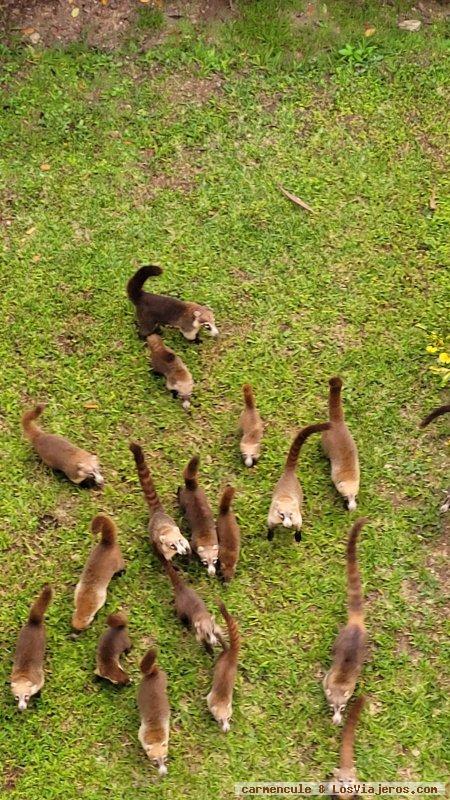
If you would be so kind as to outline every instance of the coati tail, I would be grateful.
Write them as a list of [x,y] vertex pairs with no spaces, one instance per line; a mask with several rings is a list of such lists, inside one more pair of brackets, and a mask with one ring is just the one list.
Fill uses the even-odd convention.
[[151,334],[147,336],[147,343],[152,353],[157,354],[167,363],[171,363],[175,361],[176,357],[176,354],[166,347],[161,337],[157,334]]
[[220,611],[226,622],[229,636],[229,651],[237,658],[240,647],[240,637],[237,624],[234,618],[227,610],[223,602],[219,602]]
[[349,615],[354,614],[362,614],[363,602],[361,582],[357,561],[356,550],[356,544],[360,531],[367,522],[367,518],[359,518],[351,528],[347,545],[347,569],[348,591],[348,605]]
[[37,404],[34,408],[24,412],[22,416],[22,427],[25,434],[28,438],[32,438],[32,437],[41,430],[35,425],[34,421],[39,418],[45,408],[45,404]]
[[31,607],[28,619],[29,623],[37,625],[41,624],[43,621],[44,615],[51,601],[53,595],[53,591],[50,585],[46,584],[42,589],[40,594]]
[[115,628],[122,628],[126,627],[127,623],[127,619],[126,615],[120,612],[116,612],[109,615],[106,621],[108,626]]
[[143,675],[149,675],[154,672],[157,668],[156,661],[156,656],[157,654],[155,649],[151,648],[142,659],[140,665],[140,669]]
[[227,486],[224,491],[220,501],[219,512],[222,516],[228,513],[235,494],[235,489],[231,486]]
[[139,301],[142,293],[142,286],[149,277],[160,275],[163,271],[161,267],[154,265],[145,265],[138,269],[128,282],[127,287],[127,293],[130,300],[135,304]]
[[185,585],[182,577],[178,570],[173,566],[171,562],[164,559],[160,555],[160,559],[163,563],[164,567],[171,582],[175,590],[181,589]]
[[255,407],[255,402],[252,387],[248,384],[244,384],[243,389],[244,399],[246,407],[250,410],[253,410]]
[[341,377],[332,377],[329,381],[329,385],[330,389],[329,394],[329,417],[331,422],[339,422],[343,420],[344,416],[342,407],[341,394],[343,383]]
[[422,428],[426,427],[430,422],[444,414],[450,412],[450,404],[445,404],[435,409],[427,416],[421,421],[420,426]]
[[130,449],[134,456],[135,461],[139,478],[144,495],[150,510],[155,511],[161,508],[162,506],[158,496],[152,479],[146,463],[142,448],[136,443],[132,442],[130,445]]
[[351,770],[354,765],[354,748],[355,730],[363,707],[366,699],[364,695],[360,695],[352,705],[350,709],[343,729],[340,756],[340,769]]
[[92,533],[96,534],[101,533],[101,544],[110,547],[116,543],[117,539],[117,532],[116,527],[112,519],[108,516],[104,514],[99,514],[91,521],[91,527]]
[[198,473],[198,469],[200,460],[198,456],[194,456],[189,462],[183,473],[186,488],[191,491],[195,491],[198,486],[197,477]]
[[330,428],[330,423],[318,423],[307,426],[300,430],[298,434],[295,437],[291,445],[286,462],[285,470],[294,470],[296,466],[301,448],[304,442],[314,433],[327,430]]

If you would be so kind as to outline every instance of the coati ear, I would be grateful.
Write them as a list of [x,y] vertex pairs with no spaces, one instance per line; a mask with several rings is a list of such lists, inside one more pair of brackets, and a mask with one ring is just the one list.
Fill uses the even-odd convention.
[[199,310],[195,310],[193,313],[194,318],[198,319],[201,316],[201,312]]
[[161,544],[165,544],[166,540],[167,537],[165,535],[161,535],[159,538],[159,540]]

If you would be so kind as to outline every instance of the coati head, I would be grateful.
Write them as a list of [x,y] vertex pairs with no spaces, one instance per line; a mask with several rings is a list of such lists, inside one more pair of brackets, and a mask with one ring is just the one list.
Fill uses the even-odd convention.
[[245,445],[241,444],[241,448],[242,456],[245,466],[250,467],[255,466],[260,456],[260,450],[261,448],[259,443],[245,443]]
[[231,581],[235,574],[236,570],[236,565],[234,557],[228,560],[227,558],[222,556],[220,562],[220,571],[223,579],[226,584]]
[[15,699],[18,704],[19,711],[23,711],[27,708],[30,698],[38,691],[37,686],[32,684],[31,680],[24,678],[15,680],[11,684],[11,690]]
[[193,626],[197,642],[202,643],[204,642],[212,647],[216,646],[219,643],[216,635],[217,627],[213,615],[202,615],[202,617],[195,620]]
[[351,696],[352,695],[353,687],[347,686],[340,684],[333,684],[330,677],[330,673],[327,673],[324,678],[323,685],[325,693],[328,703],[333,711],[332,723],[339,725],[342,721],[342,715]]
[[232,703],[225,700],[214,704],[212,704],[212,696],[213,692],[211,691],[207,696],[207,705],[212,715],[221,727],[223,732],[228,732],[230,729],[230,721],[232,714]]
[[203,565],[207,567],[207,571],[210,576],[214,576],[216,573],[216,566],[218,559],[218,553],[219,549],[218,545],[204,546],[201,545],[197,547],[197,552],[200,559]]
[[293,500],[291,501],[285,501],[282,503],[276,503],[274,510],[279,521],[278,523],[287,528],[290,528],[294,526],[299,527],[302,525],[302,518],[298,508],[298,503]]
[[90,456],[81,461],[76,464],[76,476],[74,482],[81,483],[87,480],[92,481],[97,485],[101,487],[104,485],[104,479],[100,471],[100,467],[99,462],[96,456]]
[[205,330],[211,337],[216,337],[220,334],[216,326],[213,312],[208,308],[204,306],[196,306],[193,312],[193,318],[192,323],[195,330],[198,331],[201,329]]
[[357,506],[356,499],[358,491],[358,484],[354,481],[341,481],[336,483],[336,487],[338,491],[345,499],[347,503],[347,507],[349,511],[355,510]]
[[333,774],[337,781],[344,787],[348,787],[353,786],[357,779],[356,770],[353,766],[352,768],[346,767],[348,768],[336,768],[333,770]]
[[166,762],[168,754],[168,741],[166,739],[159,742],[148,743],[144,741],[143,746],[146,754],[151,761],[153,761],[158,768],[158,773],[162,776],[167,774],[167,769]]
[[188,540],[182,536],[181,532],[177,526],[174,525],[169,527],[162,533],[158,537],[160,548],[159,548],[167,561],[170,561],[176,554],[185,555],[190,552],[190,546]]

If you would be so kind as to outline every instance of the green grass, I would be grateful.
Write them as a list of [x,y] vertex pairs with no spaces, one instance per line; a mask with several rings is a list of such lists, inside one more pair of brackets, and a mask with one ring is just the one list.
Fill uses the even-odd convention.
[[[437,509],[446,483],[445,420],[419,433],[418,419],[443,399],[438,378],[428,371],[427,332],[445,333],[449,219],[446,120],[448,105],[447,43],[441,22],[410,35],[395,28],[395,9],[372,2],[348,11],[348,2],[329,2],[327,15],[313,27],[294,22],[302,3],[243,3],[241,15],[220,26],[197,30],[182,21],[156,48],[140,53],[139,34],[113,55],[76,47],[66,50],[2,50],[3,107],[0,114],[2,272],[0,301],[3,314],[1,417],[2,450],[1,705],[0,753],[3,770],[3,796],[16,800],[60,799],[230,798],[235,780],[322,779],[335,767],[340,739],[324,700],[320,676],[329,664],[332,641],[345,618],[344,547],[350,520],[334,490],[317,438],[305,445],[298,469],[305,490],[304,539],[298,547],[280,533],[272,545],[265,540],[265,520],[271,493],[293,433],[301,425],[325,418],[328,376],[344,376],[346,417],[359,445],[362,473],[359,511],[370,517],[359,550],[368,608],[371,655],[359,684],[372,700],[358,731],[357,762],[359,777],[369,779],[445,779],[448,772],[445,747],[448,701],[443,557],[449,530]],[[222,736],[205,708],[212,663],[174,618],[170,589],[146,542],[147,514],[128,447],[130,437],[142,441],[164,503],[176,514],[175,491],[189,455],[200,452],[203,482],[215,509],[221,486],[233,482],[244,543],[237,579],[224,590],[192,562],[188,573],[212,608],[219,593],[239,620],[244,643],[231,734]],[[196,382],[195,407],[189,418],[151,374],[123,287],[137,265],[152,262],[165,266],[153,288],[211,305],[222,335],[193,348],[172,330],[165,337],[187,362]],[[169,775],[161,785],[139,746],[135,686],[119,691],[93,682],[95,648],[109,610],[128,608],[134,649],[126,664],[137,683],[139,659],[153,639],[168,675],[172,717]],[[111,585],[107,604],[88,631],[75,642],[69,637],[73,589],[92,543],[88,523],[99,509],[115,517],[129,570]],[[80,490],[42,466],[20,434],[21,409],[37,400],[48,401],[44,424],[98,452],[108,482],[102,494]],[[19,717],[8,684],[16,636],[32,598],[47,579],[57,591],[48,615],[47,681],[41,696]],[[252,382],[267,428],[262,460],[253,472],[240,464],[236,426],[244,381]],[[360,47],[366,21],[378,29],[370,41],[380,59],[365,58],[363,72],[338,52],[347,45]],[[276,189],[280,183],[306,200],[315,211],[309,215],[293,206]],[[438,202],[433,216],[427,206],[433,186]]]

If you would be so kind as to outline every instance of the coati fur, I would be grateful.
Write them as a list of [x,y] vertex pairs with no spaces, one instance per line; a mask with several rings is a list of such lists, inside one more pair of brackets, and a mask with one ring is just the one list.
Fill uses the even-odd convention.
[[329,410],[330,428],[322,434],[322,442],[324,451],[331,463],[331,474],[332,480],[337,490],[346,500],[349,511],[356,510],[356,498],[359,492],[360,478],[360,471],[358,453],[355,442],[345,422],[341,396],[343,383],[340,377],[332,377],[329,382],[330,389],[329,394]]
[[179,571],[168,561],[164,561],[164,566],[173,588],[176,613],[181,622],[191,629],[199,643],[203,643],[208,652],[212,654],[212,648],[220,643],[224,644],[223,632],[215,621],[214,616],[210,614],[204,602],[194,589],[185,583]]
[[248,384],[243,385],[244,402],[245,406],[240,416],[239,427],[242,433],[242,437],[240,443],[240,449],[244,462],[247,467],[251,467],[255,465],[259,459],[264,428],[262,420],[256,406],[252,387]]
[[156,652],[152,647],[143,658],[140,665],[140,669],[143,676],[138,690],[137,701],[141,722],[138,734],[139,740],[148,758],[158,766],[158,771],[161,776],[167,774],[166,762],[168,754],[170,715],[170,708],[167,693],[167,675],[156,663]]
[[330,427],[329,423],[319,423],[306,426],[299,431],[292,442],[287,458],[284,471],[277,483],[274,490],[268,516],[268,532],[267,537],[269,541],[273,539],[275,527],[282,524],[284,528],[295,528],[294,538],[297,542],[301,541],[303,491],[295,472],[300,450],[304,442],[314,433],[326,430]]
[[44,463],[53,469],[61,471],[75,484],[79,484],[85,481],[93,482],[100,487],[104,485],[104,479],[101,473],[97,456],[80,448],[62,436],[46,432],[39,427],[35,421],[42,414],[45,404],[39,404],[22,415],[22,427],[24,433]]
[[153,333],[159,325],[175,327],[180,330],[184,337],[191,341],[196,340],[199,333],[202,329],[214,337],[218,336],[218,330],[215,324],[213,312],[207,307],[194,302],[187,302],[168,296],[154,294],[144,291],[142,287],[148,277],[161,275],[163,271],[159,266],[147,265],[137,270],[127,284],[127,292],[129,298],[136,308],[137,319],[140,336],[144,338]]
[[18,704],[18,708],[21,712],[27,708],[30,698],[41,690],[45,682],[45,678],[43,665],[45,653],[46,637],[44,618],[45,613],[52,599],[53,593],[52,589],[49,585],[45,585],[38,597],[32,605],[27,622],[22,628],[19,634],[16,646],[10,684],[12,693]]
[[182,360],[174,351],[165,345],[161,337],[156,334],[152,334],[147,337],[147,342],[151,357],[151,362],[153,370],[158,374],[165,376],[167,389],[172,392],[174,396],[181,399],[183,408],[187,411],[190,407],[190,402],[194,384],[191,374]]
[[72,627],[79,632],[89,627],[95,616],[105,603],[109,584],[115,574],[124,572],[125,565],[117,539],[117,529],[112,519],[104,514],[99,514],[91,521],[91,530],[93,534],[101,534],[100,541],[91,552],[75,589],[74,601],[75,609],[72,619]]
[[[450,404],[445,404],[435,409],[421,421],[420,427],[423,428],[427,426],[430,422],[442,415],[450,412]],[[450,490],[447,490],[445,499],[440,509],[442,513],[447,512],[450,508]]]
[[354,750],[355,730],[363,707],[366,699],[364,695],[360,695],[352,705],[349,712],[343,729],[340,752],[340,760],[339,767],[333,771],[334,776],[340,787],[349,787],[355,784],[357,780],[354,758]]
[[356,546],[358,535],[366,522],[366,518],[360,518],[355,522],[350,531],[347,547],[348,618],[348,622],[338,635],[333,646],[333,662],[323,681],[326,698],[333,711],[333,724],[339,724],[342,720],[342,714],[350,697],[353,693],[365,658],[367,636],[364,621],[363,599],[361,581],[357,563]]
[[166,560],[170,560],[177,554],[184,555],[190,552],[190,545],[186,538],[182,536],[181,531],[174,521],[164,510],[158,496],[151,476],[148,469],[142,449],[137,443],[130,443],[130,449],[134,457],[140,482],[149,510],[150,518],[148,527],[150,542]]
[[109,615],[106,621],[108,626],[107,631],[101,636],[97,650],[96,667],[95,674],[100,677],[107,680],[116,685],[127,685],[130,681],[129,675],[125,672],[120,664],[120,657],[123,653],[128,654],[131,649],[131,642],[127,630],[127,617],[122,613],[114,613]]
[[230,721],[232,714],[232,705],[233,691],[237,673],[238,657],[240,646],[240,638],[238,628],[235,620],[227,610],[224,604],[220,602],[220,610],[227,624],[229,639],[229,647],[225,648],[218,658],[214,667],[213,682],[211,690],[207,696],[207,704],[209,710],[224,732],[228,732],[230,728]]
[[240,548],[240,530],[234,513],[231,508],[231,504],[235,494],[235,490],[232,486],[227,486],[222,495],[219,508],[219,514],[217,520],[217,531],[219,546],[219,559],[220,571],[224,581],[228,582],[234,577],[239,556]]
[[211,509],[204,490],[199,486],[197,478],[198,474],[199,456],[194,456],[189,462],[184,471],[185,486],[178,489],[178,498],[180,507],[191,529],[191,548],[198,556],[203,565],[207,567],[207,571],[210,576],[215,575],[219,549],[216,528]]

